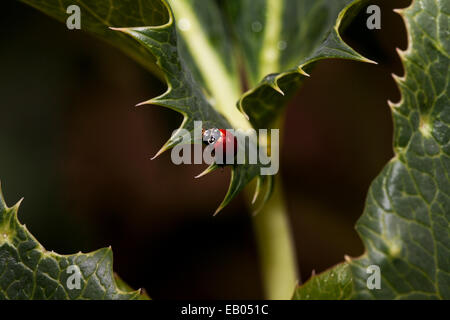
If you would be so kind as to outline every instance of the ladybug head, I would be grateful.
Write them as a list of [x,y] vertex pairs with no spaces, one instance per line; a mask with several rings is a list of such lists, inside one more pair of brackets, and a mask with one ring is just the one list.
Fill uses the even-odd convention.
[[203,130],[202,137],[203,142],[207,144],[213,144],[217,142],[221,137],[221,135],[220,130],[216,128],[212,128],[212,129]]

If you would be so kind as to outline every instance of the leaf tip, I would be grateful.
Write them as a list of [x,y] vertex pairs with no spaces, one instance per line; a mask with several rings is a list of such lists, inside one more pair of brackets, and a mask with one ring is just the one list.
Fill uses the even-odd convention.
[[405,76],[407,75],[401,76],[394,74],[396,73],[391,73],[392,78],[398,83],[400,83],[405,82],[406,78]]
[[154,156],[149,159],[152,160],[153,160],[160,156],[160,155],[166,151],[166,150],[164,147],[160,149]]
[[214,171],[218,168],[218,165],[215,163],[213,163],[209,166],[202,172],[193,178],[197,179],[202,177]]
[[19,208],[24,200],[24,197],[23,197],[13,206]]
[[16,215],[24,199],[23,197],[10,209],[13,209],[13,211]]
[[394,12],[400,15],[404,15],[403,14],[405,10],[404,8],[394,8],[393,11]]
[[400,58],[404,58],[407,53],[407,50],[403,50],[397,47],[395,49]]
[[251,202],[253,206],[255,204],[260,192],[262,183],[262,178],[260,177],[257,178],[257,183],[255,189],[254,196],[253,194],[252,202]]
[[255,190],[255,192],[252,199],[251,204],[253,205],[255,204],[259,194],[259,190]]
[[395,112],[394,108],[399,108],[403,103],[403,99],[401,99],[397,102],[394,102],[389,99],[387,101],[388,105],[391,109],[392,112]]
[[298,73],[307,77],[310,77],[310,74],[307,73],[302,67],[303,66],[299,66],[298,65],[297,70]]
[[150,160],[153,160],[157,158],[158,157],[168,149],[167,144],[165,144],[153,157],[152,156]]
[[163,153],[168,150],[176,144],[177,144],[177,142],[173,140],[172,140],[174,136],[172,136],[161,148],[151,159],[152,160],[156,159],[159,156]]
[[213,215],[214,217],[218,215],[217,214],[221,211],[222,211],[222,210],[224,207],[222,203],[216,210]]
[[147,100],[139,103],[135,105],[135,107],[139,107],[145,105],[151,104],[153,103],[153,99],[149,99],[151,100]]
[[[272,194],[274,185],[274,181],[273,177],[269,176],[265,177],[267,178],[259,178],[260,181],[257,182],[257,186],[260,189],[264,188],[264,191],[263,196],[258,207],[253,210],[252,213],[254,216],[256,215],[262,210]],[[260,193],[260,191],[257,192]]]
[[279,93],[283,96],[285,96],[285,94],[281,88],[279,86],[277,82],[278,81],[273,81],[275,82],[270,83],[270,85],[275,91]]
[[367,58],[363,56],[361,56],[359,60],[362,62],[371,64],[378,65],[378,62],[375,61]]

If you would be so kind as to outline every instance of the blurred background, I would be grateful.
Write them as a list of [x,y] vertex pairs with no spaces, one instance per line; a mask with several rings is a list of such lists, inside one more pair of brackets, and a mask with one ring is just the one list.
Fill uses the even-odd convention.
[[[111,245],[114,252],[114,269],[131,287],[144,287],[152,298],[256,299],[263,297],[257,251],[250,217],[243,197],[239,197],[216,217],[211,216],[227,192],[230,170],[219,171],[198,180],[193,178],[204,166],[172,164],[169,153],[149,161],[182,121],[180,114],[155,106],[133,108],[135,104],[165,92],[165,86],[124,54],[81,31],[69,31],[65,26],[17,1],[2,1],[0,13],[1,48],[0,53],[0,177],[6,202],[10,205],[25,197],[18,217],[46,248],[64,254],[89,251]],[[293,231],[302,281],[306,281],[314,270],[318,273],[342,261],[344,255],[359,256],[364,250],[354,226],[363,209],[369,184],[392,156],[392,123],[387,100],[397,101],[401,98],[390,73],[403,74],[402,67],[395,48],[407,48],[404,22],[391,9],[408,6],[410,0],[391,1],[370,1],[382,8],[382,30],[366,29],[367,16],[363,11],[345,32],[344,39],[361,53],[380,64],[374,65],[338,60],[320,62],[288,107],[280,167]]]

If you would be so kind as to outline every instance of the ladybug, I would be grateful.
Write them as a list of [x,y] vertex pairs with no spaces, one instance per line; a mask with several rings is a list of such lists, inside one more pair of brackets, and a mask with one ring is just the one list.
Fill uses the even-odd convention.
[[[230,132],[224,129],[210,128],[212,129],[202,130],[202,139],[204,144],[209,145],[213,145],[214,150],[214,154],[216,158],[216,163],[223,165],[226,164],[227,144],[233,143],[233,160],[237,153],[237,140],[235,136]],[[223,155],[223,159],[218,159],[219,155]]]

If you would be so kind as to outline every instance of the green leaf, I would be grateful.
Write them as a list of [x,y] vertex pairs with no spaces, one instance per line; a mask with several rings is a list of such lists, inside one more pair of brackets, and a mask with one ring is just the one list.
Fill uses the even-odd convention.
[[347,263],[342,263],[316,276],[312,276],[306,283],[296,289],[293,298],[295,300],[338,300],[349,299],[352,293],[352,280],[350,268]]
[[[373,182],[368,194],[365,210],[356,227],[361,236],[367,251],[364,256],[351,262],[356,298],[399,299],[450,299],[450,239],[449,235],[450,205],[450,143],[449,54],[450,50],[449,31],[449,21],[450,5],[449,1],[415,0],[410,7],[399,12],[404,18],[408,33],[409,45],[407,50],[399,53],[404,65],[405,73],[404,77],[395,77],[403,98],[399,103],[390,103],[395,125],[394,144],[395,156]],[[378,265],[381,270],[381,290],[369,290],[366,285],[367,274],[365,269],[370,265]]]
[[[184,119],[180,128],[188,131],[176,131],[162,148],[156,156],[169,149],[181,143],[201,143],[201,141],[195,141],[194,130],[195,121],[201,120],[204,128],[232,128],[231,124],[216,109],[212,107],[202,88],[194,78],[190,70],[179,55],[176,29],[173,17],[169,8],[170,18],[167,24],[159,26],[115,29],[131,36],[158,58],[158,65],[166,77],[168,89],[164,94],[141,104],[154,104],[170,108],[184,115]],[[243,165],[233,165],[230,185],[229,189],[222,203],[216,211],[216,213],[222,209],[251,181],[256,177],[263,182],[272,178],[259,176],[259,165],[243,164]],[[263,187],[271,183],[259,183],[257,193]],[[212,165],[206,172],[210,172],[218,166]],[[266,188],[265,194],[270,193],[270,189]]]
[[[113,261],[111,248],[105,248],[89,253],[80,253],[69,255],[61,255],[51,251],[47,251],[17,219],[17,214],[20,202],[11,208],[6,207],[0,187],[0,299],[102,299],[141,299],[148,298],[145,294],[141,294],[141,290],[133,291],[121,281],[120,288],[115,282],[112,269]],[[67,285],[76,284],[70,277],[76,274],[77,267],[81,275],[79,289]]]
[[[163,0],[131,1],[124,1],[118,6],[111,6],[111,2],[100,0],[88,6],[82,1],[60,3],[56,0],[24,1],[62,21],[68,18],[64,8],[71,4],[78,4],[81,8],[81,28],[117,42],[123,43],[124,39],[128,39],[126,48],[135,53],[133,57],[156,57],[156,63],[168,86],[168,90],[162,95],[139,104],[153,104],[163,106],[181,113],[185,117],[180,127],[190,133],[178,129],[155,156],[155,157],[181,143],[202,143],[194,140],[194,121],[202,121],[203,128],[248,129],[252,127],[235,106],[239,96],[239,80],[227,40],[225,29],[221,24],[219,9],[212,0],[206,5],[200,1],[176,0],[174,8],[180,13],[181,35],[177,33],[174,16],[167,2]],[[246,164],[233,166],[229,190],[216,213],[223,209],[251,180],[258,179],[256,194],[261,195],[261,199],[267,199],[271,191],[272,177],[259,175],[261,165]],[[202,174],[211,172],[218,167],[213,165]],[[216,26],[212,27],[211,21],[215,21]]]
[[[352,288],[351,298],[360,299],[450,299],[450,174],[450,136],[449,61],[450,43],[448,34],[450,5],[449,1],[414,0],[409,8],[398,11],[405,21],[408,34],[409,48],[405,51],[398,50],[406,72],[403,77],[395,76],[403,98],[397,103],[390,103],[394,121],[394,144],[395,156],[372,183],[368,193],[364,213],[357,223],[356,228],[362,239],[366,249],[365,254],[357,259],[346,257],[351,273]],[[369,289],[367,284],[369,276],[368,267],[374,265],[380,267],[381,289]],[[328,275],[322,274],[298,289],[295,298],[305,298],[304,290],[318,292],[321,280]],[[341,266],[328,272],[342,273]]]
[[[231,21],[226,19],[215,1],[191,0],[168,0],[172,8],[164,1],[123,1],[118,4],[103,0],[88,5],[83,1],[22,0],[63,22],[68,18],[65,8],[71,4],[78,4],[81,8],[81,28],[104,38],[120,47],[139,61],[146,60],[152,70],[155,60],[168,85],[167,93],[143,103],[165,106],[183,114],[184,120],[180,129],[186,129],[192,136],[195,121],[202,120],[204,128],[230,128],[237,129],[268,128],[259,119],[274,119],[279,108],[271,108],[284,102],[297,88],[303,75],[302,66],[308,66],[314,61],[329,57],[343,57],[366,61],[341,41],[335,25],[340,25],[338,14],[351,1],[281,1],[267,0],[271,5],[281,9],[285,14],[298,13],[306,17],[318,15],[323,18],[297,23],[298,19],[291,25],[286,23],[288,16],[269,15],[277,32],[262,42],[261,51],[277,50],[278,43],[271,38],[278,39],[281,33],[287,36],[289,50],[285,50],[279,61],[285,61],[279,68],[293,68],[276,76],[271,76],[241,98],[241,106],[248,105],[243,101],[252,101],[252,111],[245,109],[252,117],[250,123],[235,105],[241,94],[242,86],[234,53],[241,46],[248,49],[246,38],[232,47],[228,30],[229,22],[233,26],[243,26],[259,16],[253,16],[257,10],[247,10],[250,5],[249,1],[230,2]],[[217,212],[223,208],[248,184],[256,178],[258,183],[255,195],[260,209],[271,195],[273,183],[273,176],[260,176],[260,166],[247,163],[233,166],[229,189]],[[186,131],[178,130],[156,155],[181,143],[200,143],[187,136]],[[258,72],[279,72],[278,67],[252,56],[252,50],[248,55],[247,61],[260,61],[263,68]],[[283,96],[273,90],[287,83],[295,85]],[[259,1],[251,5],[266,12],[266,1]],[[213,165],[203,173],[212,172],[217,166]],[[108,26],[123,32],[112,33]],[[244,29],[241,35],[250,37]],[[303,36],[296,38],[301,29]],[[304,61],[300,67],[295,62]],[[131,37],[138,41],[130,43]],[[127,41],[125,34],[131,36]],[[250,79],[255,77],[249,72]]]
[[333,0],[231,0],[226,2],[230,18],[233,22],[234,32],[240,46],[245,64],[251,89],[242,95],[238,103],[239,109],[248,116],[253,126],[257,128],[267,128],[274,125],[283,108],[305,79],[315,63],[320,60],[332,58],[349,59],[366,62],[371,62],[358,54],[343,41],[339,33],[361,8],[366,1]]

